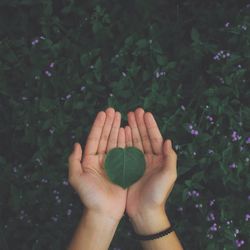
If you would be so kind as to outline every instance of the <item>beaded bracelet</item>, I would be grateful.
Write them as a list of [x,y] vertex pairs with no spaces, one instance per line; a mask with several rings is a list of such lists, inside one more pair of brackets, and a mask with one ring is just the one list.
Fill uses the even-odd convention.
[[172,226],[158,233],[150,235],[140,235],[135,232],[133,232],[133,239],[138,240],[153,240],[159,238],[168,234],[172,232],[173,230],[174,232],[174,226]]

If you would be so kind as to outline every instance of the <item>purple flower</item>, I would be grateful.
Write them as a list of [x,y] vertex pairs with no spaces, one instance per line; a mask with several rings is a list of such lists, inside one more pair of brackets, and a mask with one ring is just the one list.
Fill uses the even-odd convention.
[[51,62],[49,65],[50,68],[53,68],[55,64],[54,62]]
[[207,238],[212,239],[213,239],[213,235],[211,234],[207,234]]
[[198,192],[194,190],[193,189],[192,194],[193,196],[198,197],[200,195],[199,192]]
[[51,219],[55,222],[59,221],[58,220],[58,215],[54,216],[52,216]]
[[178,207],[177,210],[178,211],[182,212],[183,211],[183,207]]
[[37,44],[38,42],[39,44],[39,40],[38,39],[34,39],[32,42],[32,44],[33,46]]
[[45,74],[49,77],[51,77],[52,76],[51,71],[50,73],[47,69],[45,72]]
[[241,136],[236,132],[238,131],[233,131],[231,135],[232,141],[237,141],[241,139]]
[[211,149],[208,149],[208,154],[213,154],[215,152]]
[[67,100],[71,98],[73,96],[70,94],[69,93],[66,97]]
[[235,163],[231,163],[228,167],[231,169],[237,168],[237,165]]
[[225,25],[226,28],[229,27],[230,23],[228,21]]
[[247,143],[245,144],[249,144],[250,142],[250,137],[248,137],[245,142]]
[[245,217],[245,221],[248,221],[250,218],[250,214],[246,214]]
[[201,208],[204,206],[200,203],[201,204],[195,204],[195,207],[198,208],[200,207]]
[[244,240],[237,240],[239,239],[235,240],[235,242],[238,248],[239,247],[240,247],[245,243]]
[[41,181],[43,183],[48,183],[48,180],[46,178],[42,178]]
[[206,118],[210,121],[213,121],[213,117],[212,117],[208,115]]
[[55,130],[55,128],[50,128],[49,130],[50,134],[53,134]]
[[207,217],[207,221],[214,221],[215,219],[214,213],[212,212],[210,212]]
[[210,231],[217,231],[218,229],[217,228],[217,224],[215,223],[210,227]]
[[240,232],[240,230],[236,228],[235,230],[234,237],[238,237],[237,236]]
[[209,206],[213,206],[215,202],[215,199],[214,199],[209,202]]
[[226,59],[225,58],[230,56],[230,53],[228,52],[224,52],[226,51],[222,50],[218,52],[213,58],[213,59],[218,61],[222,59]]
[[64,186],[68,186],[69,185],[68,181],[64,180],[63,183]]
[[242,25],[241,27],[245,32],[247,30],[247,26],[246,25]]
[[191,132],[192,135],[196,136],[200,133],[197,132],[199,131],[197,130],[192,129]]
[[72,212],[72,210],[70,209],[67,210],[67,215],[70,216]]
[[195,190],[191,190],[193,191],[188,191],[188,196],[193,197],[199,197],[200,195],[200,193]]

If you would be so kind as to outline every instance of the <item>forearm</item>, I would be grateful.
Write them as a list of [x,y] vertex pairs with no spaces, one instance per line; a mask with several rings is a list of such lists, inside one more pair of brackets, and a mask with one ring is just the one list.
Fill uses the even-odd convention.
[[69,250],[106,250],[108,249],[114,235],[119,222],[117,222],[107,216],[101,215],[94,212],[86,209],[84,212],[80,222],[68,249]]
[[[146,235],[154,234],[158,232],[162,231],[171,226],[170,222],[166,214],[164,209],[162,208],[163,209],[158,209],[158,211],[152,211],[145,213],[138,214],[138,215],[133,218],[130,219],[134,228],[135,232],[139,234]],[[144,250],[183,250],[182,246],[175,233],[176,232],[174,232],[169,233],[169,234],[154,240],[141,241]]]

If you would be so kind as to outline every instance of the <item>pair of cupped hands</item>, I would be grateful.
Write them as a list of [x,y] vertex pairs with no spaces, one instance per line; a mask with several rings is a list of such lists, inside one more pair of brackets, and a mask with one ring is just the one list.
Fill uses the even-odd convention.
[[[87,140],[83,154],[80,143],[75,143],[73,151],[68,158],[69,168],[69,173],[68,178],[69,182],[78,194],[82,202],[86,208],[99,214],[108,216],[115,220],[119,221],[125,213],[131,218],[145,212],[160,208],[164,208],[168,197],[173,187],[177,177],[177,155],[173,149],[171,140],[164,140],[153,116],[151,112],[146,112],[141,108],[137,108],[133,113],[132,111],[127,114],[128,120],[128,126],[120,127],[121,123],[121,113],[116,111],[110,107],[105,111],[100,111],[97,115],[87,138]],[[146,166],[144,174],[137,182],[125,189],[111,182],[108,177],[104,169],[104,163],[107,152],[116,147],[135,147],[142,151],[145,157]]]

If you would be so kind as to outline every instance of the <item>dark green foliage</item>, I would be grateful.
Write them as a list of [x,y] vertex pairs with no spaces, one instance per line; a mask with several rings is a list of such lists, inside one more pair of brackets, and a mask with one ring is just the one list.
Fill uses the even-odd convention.
[[[212,1],[185,0],[181,1],[150,0],[124,1],[32,0],[0,0],[0,197],[0,249],[39,250],[46,249],[50,250],[65,249],[81,216],[82,206],[78,197],[67,182],[67,158],[75,141],[80,142],[84,148],[88,133],[97,112],[111,106],[121,112],[123,126],[127,123],[127,113],[139,106],[153,113],[160,127],[163,137],[172,139],[178,156],[178,178],[166,205],[169,218],[177,225],[176,230],[186,249],[198,250],[237,249],[236,240],[245,240],[240,249],[250,249],[250,220],[246,219],[250,204],[249,142],[250,132],[250,90],[250,27],[249,2],[232,0]],[[131,226],[126,217],[121,222],[109,249],[140,249],[139,244],[129,237]],[[216,222],[217,232],[213,226]]]

